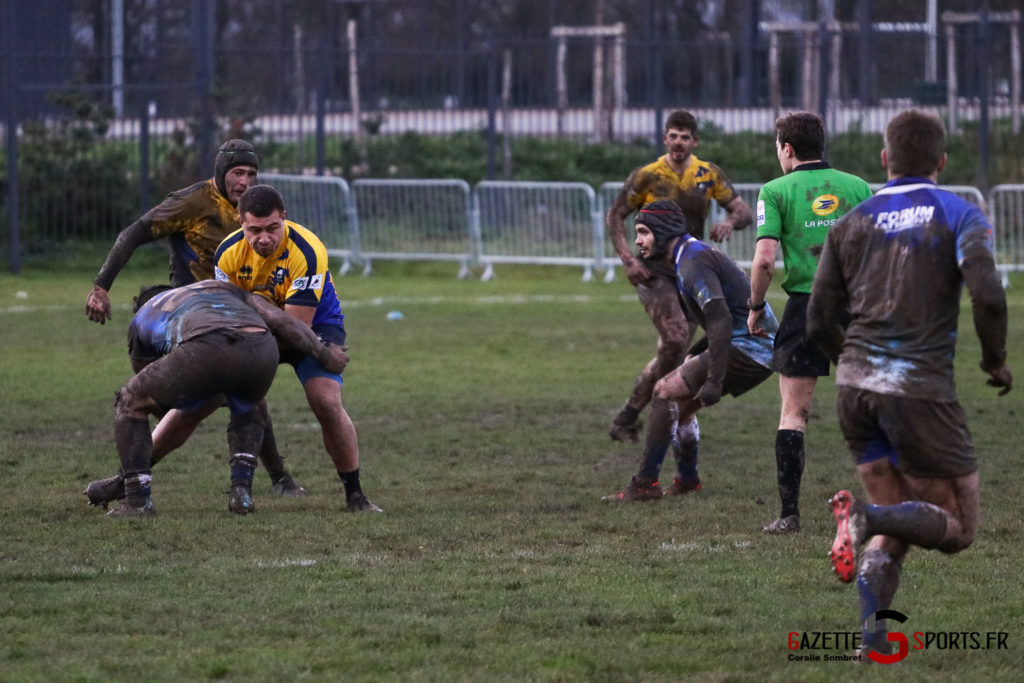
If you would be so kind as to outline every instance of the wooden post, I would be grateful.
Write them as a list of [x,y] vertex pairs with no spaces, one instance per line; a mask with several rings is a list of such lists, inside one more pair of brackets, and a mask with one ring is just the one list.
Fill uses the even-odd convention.
[[1022,69],[1020,30],[1020,12],[1014,11],[1014,19],[1010,26],[1011,48],[1011,108],[1012,132],[1016,135],[1021,133],[1021,93]]
[[564,133],[564,119],[566,110],[568,106],[567,81],[566,68],[567,46],[566,37],[561,35],[558,39],[556,55],[556,79],[557,101],[557,134],[560,139]]
[[355,129],[355,138],[361,165],[365,168],[368,163],[368,153],[366,139],[366,132],[362,124],[361,103],[358,73],[357,33],[357,23],[355,19],[348,19],[346,27],[346,40],[348,55],[348,76],[349,94],[352,118]]
[[958,102],[958,82],[956,70],[956,51],[955,28],[952,23],[947,23],[946,28],[947,50],[947,104],[949,121],[947,126],[949,134],[955,134],[959,131],[957,106]]
[[779,54],[780,50],[779,45],[779,33],[772,29],[769,35],[769,75],[770,101],[773,112],[773,119],[777,119],[781,114],[781,95]]
[[503,58],[501,92],[502,128],[503,176],[506,180],[512,180],[512,173],[511,128],[510,105],[512,81],[512,50],[507,48],[503,52]]

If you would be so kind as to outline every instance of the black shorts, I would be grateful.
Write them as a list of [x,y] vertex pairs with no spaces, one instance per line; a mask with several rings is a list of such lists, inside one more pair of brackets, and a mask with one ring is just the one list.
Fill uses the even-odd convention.
[[[723,394],[738,396],[756,387],[772,374],[772,370],[759,364],[737,348],[730,346],[725,377],[723,383]],[[705,350],[692,357],[677,370],[683,378],[692,395],[696,396],[708,375],[709,353]],[[708,348],[705,340],[704,349]]]
[[887,458],[895,468],[911,476],[932,478],[964,476],[977,470],[977,462],[963,409],[957,401],[938,401],[883,394],[840,384],[837,388],[837,407],[840,426],[856,463],[861,464]]
[[172,349],[170,353],[145,366],[128,382],[134,395],[151,397],[163,409],[176,408],[187,412],[197,409],[214,396],[224,394],[232,414],[245,414],[254,408],[266,395],[276,374],[278,353],[276,341],[270,331],[246,332],[227,329],[208,333],[182,343]]
[[830,363],[828,358],[815,343],[806,336],[806,315],[810,294],[794,293],[789,296],[774,341],[773,369],[782,375],[789,377],[821,377],[829,375]]

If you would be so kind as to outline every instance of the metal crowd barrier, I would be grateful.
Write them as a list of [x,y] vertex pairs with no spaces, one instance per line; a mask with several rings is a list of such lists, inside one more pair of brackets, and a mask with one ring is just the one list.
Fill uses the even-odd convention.
[[492,278],[494,263],[528,263],[583,266],[585,282],[593,279],[593,268],[605,268],[603,216],[597,210],[594,188],[584,183],[560,182],[482,181],[475,186],[473,193],[474,216],[482,250],[480,259],[485,266],[484,279]]
[[[286,200],[289,218],[320,234],[331,255],[342,259],[340,275],[360,265],[364,274],[371,274],[373,260],[420,260],[453,261],[460,265],[458,277],[469,277],[471,266],[483,267],[483,279],[494,277],[495,264],[540,264],[581,266],[584,280],[592,280],[596,271],[603,271],[606,282],[614,279],[619,260],[604,229],[604,217],[623,183],[606,181],[595,190],[585,183],[561,182],[485,181],[471,187],[464,180],[360,179],[348,184],[342,178],[264,173],[260,181],[277,186]],[[995,230],[996,260],[1002,273],[1024,270],[1024,185],[996,185],[987,199],[973,186],[941,186],[986,210]],[[756,228],[736,232],[724,243],[714,245],[748,269],[755,251]],[[755,212],[760,183],[737,183],[733,186]],[[713,202],[705,230],[724,215],[724,210]]]

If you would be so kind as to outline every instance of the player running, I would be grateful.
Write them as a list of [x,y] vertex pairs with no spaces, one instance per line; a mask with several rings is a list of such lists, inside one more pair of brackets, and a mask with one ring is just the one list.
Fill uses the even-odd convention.
[[[971,545],[978,525],[980,491],[976,458],[963,409],[956,398],[953,363],[963,285],[970,293],[975,330],[981,343],[981,369],[991,377],[986,382],[1005,395],[1013,385],[1006,359],[1007,307],[993,255],[991,227],[981,209],[935,186],[946,161],[944,127],[936,117],[912,110],[897,115],[887,126],[881,159],[890,180],[880,191],[845,216],[829,232],[814,281],[808,312],[808,332],[837,363],[838,417],[868,501],[864,504],[844,489],[830,500],[838,529],[830,554],[833,569],[842,582],[857,580],[864,648],[870,658],[884,657],[889,646],[884,619],[875,619],[875,613],[891,607],[904,559],[911,544],[955,554]],[[841,314],[848,305],[853,319],[846,329],[841,325]]]

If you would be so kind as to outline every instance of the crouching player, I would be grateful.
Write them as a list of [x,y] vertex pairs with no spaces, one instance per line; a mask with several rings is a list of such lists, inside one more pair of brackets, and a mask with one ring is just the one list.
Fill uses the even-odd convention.
[[148,414],[162,415],[172,408],[192,412],[226,400],[231,413],[228,429],[231,478],[228,509],[240,515],[253,512],[252,479],[265,430],[257,406],[267,393],[275,376],[280,349],[294,349],[313,356],[325,366],[341,373],[349,360],[344,347],[325,345],[311,329],[266,301],[229,283],[207,280],[173,290],[165,286],[144,290],[137,301],[141,306],[128,327],[129,355],[135,374],[115,396],[115,438],[124,480],[125,500],[107,515],[113,517],[143,517],[155,514],[151,496],[151,460],[153,447]]
[[650,261],[662,261],[675,268],[680,301],[688,320],[696,321],[706,332],[706,348],[696,344],[682,364],[655,384],[641,467],[629,485],[605,499],[624,501],[657,499],[665,495],[684,494],[702,488],[698,473],[698,435],[695,430],[677,435],[680,443],[675,451],[678,473],[670,487],[663,493],[658,481],[661,465],[676,433],[676,424],[695,424],[693,417],[699,409],[719,402],[723,393],[739,396],[771,376],[774,336],[778,323],[770,307],[766,305],[763,321],[764,336],[751,335],[747,327],[749,280],[741,268],[724,254],[686,233],[686,218],[674,201],[660,200],[645,205],[637,212],[635,220],[636,242],[640,256]]

